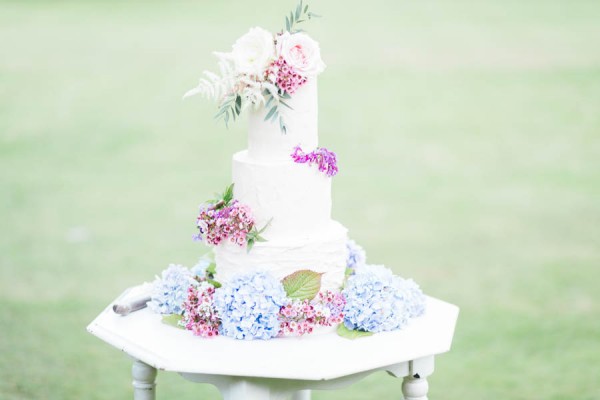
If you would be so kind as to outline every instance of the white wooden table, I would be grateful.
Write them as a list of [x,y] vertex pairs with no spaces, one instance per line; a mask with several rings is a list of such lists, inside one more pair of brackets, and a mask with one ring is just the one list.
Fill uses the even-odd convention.
[[458,307],[428,296],[426,314],[414,320],[403,330],[378,334],[353,340],[342,338],[334,333],[308,335],[300,338],[284,338],[265,341],[241,341],[223,337],[204,339],[195,336],[190,332],[162,324],[160,316],[145,309],[123,317],[112,312],[112,302],[87,328],[89,332],[132,357],[134,361],[132,371],[135,400],[155,400],[155,378],[158,370],[177,372],[190,381],[214,384],[226,400],[310,400],[310,390],[335,389],[351,384],[374,372],[384,370],[394,377],[403,378],[402,391],[406,400],[426,400],[428,389],[427,377],[434,371],[434,356],[446,352],[450,349],[458,313]]

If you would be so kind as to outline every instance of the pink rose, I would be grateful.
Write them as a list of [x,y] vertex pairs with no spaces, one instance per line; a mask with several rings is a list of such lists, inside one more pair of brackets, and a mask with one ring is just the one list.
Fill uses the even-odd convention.
[[276,47],[278,56],[283,58],[289,66],[293,67],[299,74],[306,77],[319,75],[326,68],[321,58],[319,44],[305,33],[298,33],[292,34],[285,32],[277,38],[277,42]]

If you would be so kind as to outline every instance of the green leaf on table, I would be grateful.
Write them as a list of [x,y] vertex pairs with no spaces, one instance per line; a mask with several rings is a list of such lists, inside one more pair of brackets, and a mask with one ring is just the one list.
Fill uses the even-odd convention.
[[373,335],[373,332],[355,330],[351,330],[344,325],[344,323],[340,323],[342,324],[338,325],[337,330],[336,330],[338,335],[347,339],[353,340],[362,337],[370,336]]
[[219,282],[213,279],[209,279],[211,278],[207,279],[207,282],[216,288],[221,288],[222,286],[223,285]]
[[211,262],[208,266],[205,271],[207,276],[210,277],[212,276],[213,278],[216,273],[216,264],[215,262]]
[[305,300],[312,300],[320,290],[322,273],[315,272],[310,270],[299,270],[283,278],[282,283],[287,296],[292,299]]
[[170,314],[168,315],[163,315],[162,320],[163,323],[182,329],[184,329],[184,327],[180,325],[179,324],[179,323],[182,319],[182,315],[178,314]]

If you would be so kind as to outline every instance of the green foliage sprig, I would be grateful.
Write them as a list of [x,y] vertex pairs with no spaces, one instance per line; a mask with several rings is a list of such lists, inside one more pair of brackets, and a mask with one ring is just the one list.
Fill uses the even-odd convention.
[[296,25],[311,19],[314,18],[318,18],[321,16],[316,14],[309,11],[309,5],[303,5],[303,0],[300,0],[295,9],[295,10],[290,12],[289,16],[286,16],[285,22],[286,30],[291,33],[299,32],[302,30],[296,29]]
[[[274,97],[269,91],[265,91],[264,95],[269,97],[265,105],[265,109],[269,109],[263,121],[269,121],[274,122],[279,118],[279,124],[280,130],[283,134],[287,134],[287,127],[281,115],[279,106],[282,105],[290,109],[293,109],[284,101],[291,98],[290,94],[284,91],[279,90]],[[275,104],[272,103],[275,101]]]
[[247,252],[251,252],[250,251],[255,244],[255,243],[260,242],[266,242],[267,240],[260,235],[267,229],[270,224],[272,220],[269,220],[260,230],[255,227],[257,226],[253,226],[252,230],[248,233],[246,237],[247,241]]

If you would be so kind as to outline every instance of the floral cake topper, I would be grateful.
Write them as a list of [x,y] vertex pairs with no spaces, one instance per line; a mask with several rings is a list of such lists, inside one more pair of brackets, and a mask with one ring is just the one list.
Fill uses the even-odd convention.
[[284,31],[274,34],[260,27],[253,27],[233,44],[232,51],[227,53],[219,52],[214,53],[218,59],[219,74],[204,70],[204,77],[200,78],[198,86],[185,93],[184,98],[199,94],[216,101],[219,108],[215,118],[224,120],[226,126],[232,120],[236,120],[243,110],[250,106],[257,110],[264,106],[265,114],[264,120],[278,123],[282,134],[287,132],[282,106],[291,108],[287,102],[299,88],[325,70],[325,65],[321,58],[319,44],[307,34],[298,30],[296,25],[319,16],[309,11],[309,6],[300,1],[295,9],[286,18]]

